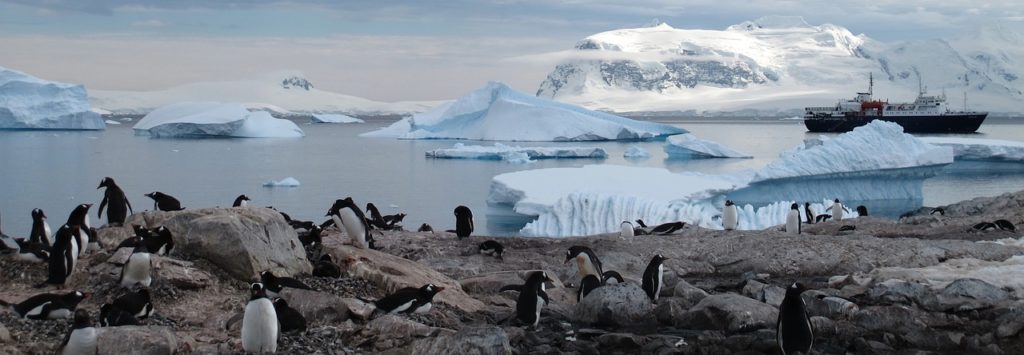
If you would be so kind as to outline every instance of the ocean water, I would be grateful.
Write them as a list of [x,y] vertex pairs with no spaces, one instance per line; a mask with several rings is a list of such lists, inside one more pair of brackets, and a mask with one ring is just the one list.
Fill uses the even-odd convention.
[[[543,160],[523,165],[494,161],[426,159],[424,154],[427,150],[450,147],[457,142],[488,145],[492,142],[436,140],[401,140],[357,137],[361,133],[385,126],[392,121],[372,120],[364,124],[299,124],[307,137],[294,139],[156,139],[134,135],[130,122],[94,132],[56,131],[0,131],[0,214],[4,233],[25,237],[31,226],[30,209],[44,208],[53,227],[59,226],[78,203],[95,203],[91,215],[95,226],[106,222],[96,219],[96,209],[102,198],[102,190],[95,189],[104,176],[113,177],[128,195],[135,212],[153,208],[153,201],[142,195],[157,190],[177,197],[186,208],[229,206],[238,194],[248,194],[254,206],[272,206],[298,219],[321,222],[334,199],[351,196],[361,205],[372,201],[384,214],[407,213],[403,226],[414,231],[422,223],[430,223],[435,230],[454,229],[453,209],[460,204],[472,208],[478,228],[486,228],[489,208],[486,201],[492,176],[503,173],[527,169],[607,164],[668,168],[673,171],[729,172],[762,167],[809,136],[800,121],[744,121],[712,122],[658,120],[687,129],[699,136],[753,155],[753,159],[666,160],[662,141],[648,142],[546,143],[505,143],[524,146],[577,145],[602,147],[608,151],[609,159]],[[991,196],[1024,189],[1024,164],[959,162],[946,167],[943,172],[925,182],[923,204],[931,207],[980,196]],[[1015,140],[1024,140],[1024,124],[992,120],[970,137]],[[300,188],[266,188],[262,183],[291,176],[302,182]],[[623,159],[623,151],[636,144],[653,155],[648,160]],[[496,230],[482,233],[507,233]]]

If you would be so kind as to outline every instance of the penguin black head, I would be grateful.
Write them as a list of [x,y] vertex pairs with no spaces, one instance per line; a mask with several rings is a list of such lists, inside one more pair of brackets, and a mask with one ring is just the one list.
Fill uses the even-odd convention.
[[573,246],[568,249],[564,263],[567,263],[577,257],[583,254],[589,257],[591,253],[589,248],[584,246]]
[[730,200],[726,200],[725,205],[726,206],[733,206],[734,204],[734,202]]
[[288,304],[283,298],[277,297],[272,300],[275,309],[280,308],[284,308],[288,307]]
[[75,305],[87,298],[88,298],[88,294],[78,291],[73,291],[65,294],[61,297],[63,302],[70,305]]
[[234,207],[238,207],[242,206],[242,204],[252,200],[249,197],[244,194],[237,196],[232,205]]
[[472,216],[472,212],[471,211],[468,207],[461,205],[457,206],[454,210],[454,215],[457,217],[468,217]]
[[834,199],[835,204],[836,203],[840,203],[840,201],[837,197],[836,199]]
[[526,285],[542,285],[547,282],[555,282],[546,272],[542,271],[537,271],[530,274],[527,279]]
[[868,211],[865,205],[859,205],[856,209],[857,212],[859,216],[868,216]]
[[427,299],[431,299],[438,293],[444,290],[445,288],[440,286],[436,286],[432,284],[428,284],[420,287],[420,294]]
[[32,210],[31,214],[34,221],[37,220],[45,220],[47,217],[44,212],[44,211],[38,208],[36,208]]
[[426,223],[424,223],[419,227],[418,232],[433,232],[433,227]]
[[791,210],[798,210],[799,208],[799,204],[795,203],[792,203],[791,206]]
[[786,293],[786,298],[794,297],[798,297],[807,290],[804,285],[798,282],[795,282],[787,288]]
[[92,322],[91,318],[89,314],[86,310],[82,309],[77,309],[74,314],[73,327],[75,329],[87,328],[92,326]]
[[504,248],[499,242],[493,240],[489,240],[479,244],[478,249],[481,253],[488,253],[502,259]]
[[116,184],[112,178],[110,177],[105,177],[101,182],[97,188],[98,189],[106,187],[116,186]]
[[161,193],[153,191],[155,192],[148,193],[143,195],[154,199],[158,198],[156,197]]
[[669,259],[670,258],[665,257],[660,254],[657,254],[652,258],[651,263],[656,263],[660,264]]
[[262,283],[252,283],[250,292],[251,296],[251,301],[259,298],[267,298],[266,291]]
[[321,261],[332,262],[333,262],[332,258],[329,254],[325,254],[321,256],[319,260]]
[[329,216],[338,214],[342,208],[350,208],[354,210],[358,210],[352,197],[347,197],[344,199],[340,199],[336,200],[332,206],[324,216]]

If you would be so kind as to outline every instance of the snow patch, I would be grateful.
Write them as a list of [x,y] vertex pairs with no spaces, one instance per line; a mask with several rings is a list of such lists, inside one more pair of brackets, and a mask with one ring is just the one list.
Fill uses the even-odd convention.
[[283,179],[276,181],[271,180],[263,184],[264,187],[298,187],[301,185],[299,181],[293,177],[287,177]]
[[701,139],[692,134],[682,134],[670,136],[666,140],[665,151],[670,159],[693,159],[716,158],[752,158],[752,156],[729,148],[716,142]]
[[0,129],[45,129],[68,130],[105,130],[105,124],[99,113],[91,110],[87,97],[86,89],[81,85],[64,83],[45,80],[11,69],[0,67]]
[[919,139],[930,144],[949,147],[953,149],[955,160],[1001,161],[1024,162],[1024,142],[989,139],[969,138],[947,137],[920,137]]
[[231,137],[254,138],[281,137],[301,137],[305,134],[293,121],[275,118],[265,111],[249,112],[243,105],[236,103],[200,102],[185,102],[162,107],[148,114],[133,126],[137,134],[155,137]]
[[466,145],[462,143],[457,143],[451,148],[437,149],[425,152],[427,158],[454,159],[508,160],[518,159],[524,157],[528,160],[533,159],[576,158],[603,159],[607,158],[607,152],[602,148],[572,146],[560,147],[526,147],[506,145],[501,143],[496,143],[492,146],[472,145]]
[[364,123],[364,120],[346,115],[340,114],[313,114],[312,119],[312,123]]

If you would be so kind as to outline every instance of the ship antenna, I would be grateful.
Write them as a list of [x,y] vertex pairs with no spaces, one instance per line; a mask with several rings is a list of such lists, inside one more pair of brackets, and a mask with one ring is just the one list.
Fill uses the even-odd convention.
[[964,95],[964,112],[968,112],[967,99],[967,92],[969,88],[969,85],[968,72],[965,72],[964,78],[965,82],[965,87],[963,95]]
[[869,72],[869,96],[873,96],[873,72]]

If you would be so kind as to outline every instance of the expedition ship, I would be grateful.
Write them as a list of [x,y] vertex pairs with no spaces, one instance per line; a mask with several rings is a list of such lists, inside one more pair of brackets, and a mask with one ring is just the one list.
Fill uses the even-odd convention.
[[869,90],[865,93],[861,92],[852,100],[839,101],[836,105],[825,107],[805,107],[804,124],[810,132],[846,132],[877,119],[897,123],[908,133],[974,133],[988,116],[987,112],[952,111],[948,108],[945,95],[939,96],[927,96],[924,90],[920,90],[917,99],[912,103],[893,103],[873,99],[873,77],[869,77]]

